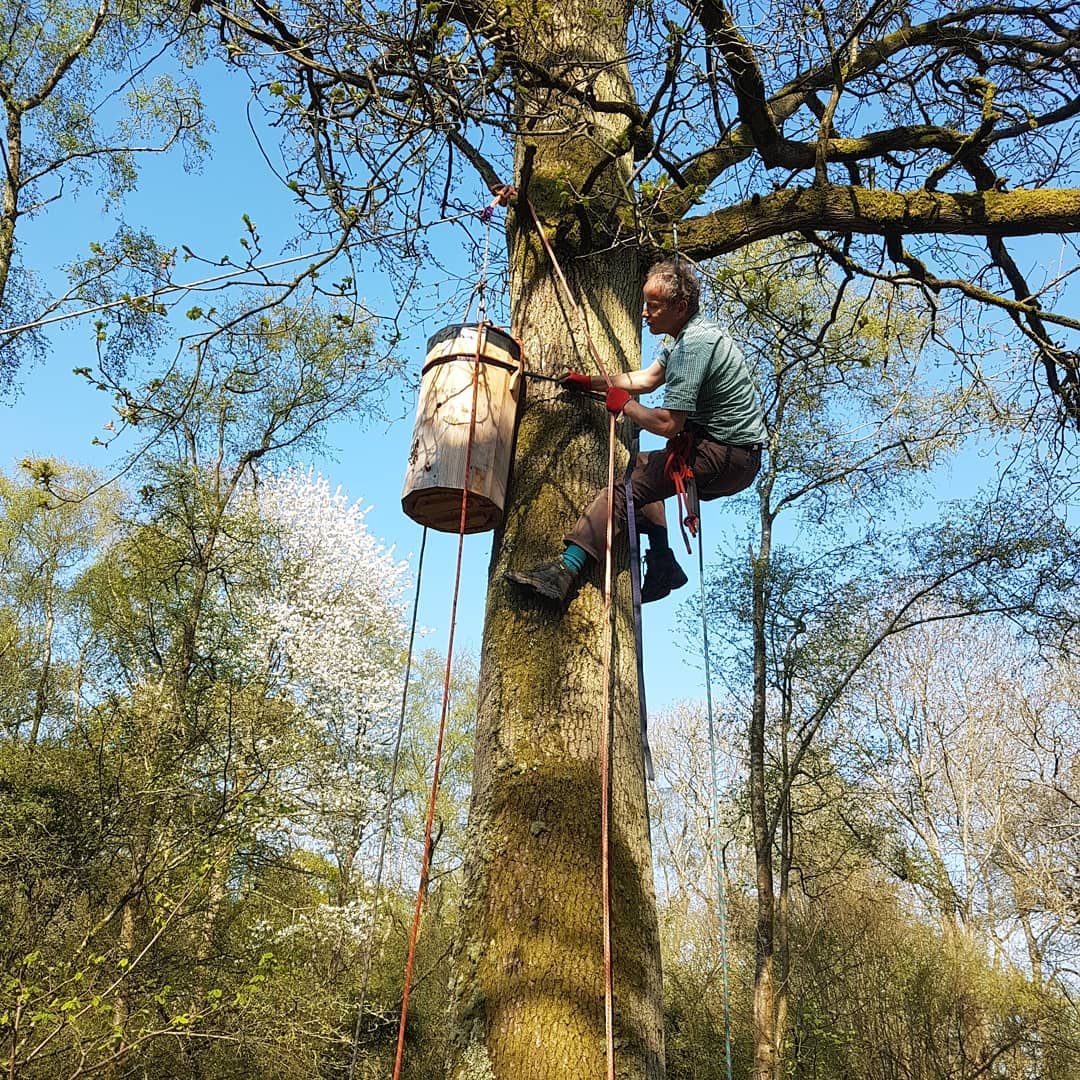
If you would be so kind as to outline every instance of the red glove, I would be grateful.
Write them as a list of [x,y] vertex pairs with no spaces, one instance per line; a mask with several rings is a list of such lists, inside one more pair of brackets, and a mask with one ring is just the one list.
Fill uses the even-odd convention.
[[569,372],[559,379],[559,385],[568,390],[587,392],[591,389],[591,380],[589,376],[581,373],[580,372]]
[[610,386],[606,392],[606,407],[609,412],[616,416],[620,415],[628,402],[631,400],[632,395],[627,391],[618,387]]

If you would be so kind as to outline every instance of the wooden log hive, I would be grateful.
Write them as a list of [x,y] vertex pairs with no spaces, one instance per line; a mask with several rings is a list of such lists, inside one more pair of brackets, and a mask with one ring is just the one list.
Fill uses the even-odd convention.
[[[457,533],[461,525],[462,490],[468,487],[465,533],[491,530],[501,523],[512,456],[515,423],[521,384],[521,352],[519,344],[506,333],[490,325],[451,325],[432,335],[428,343],[402,501],[403,511],[416,522],[440,531]],[[470,456],[469,440],[474,370],[477,366],[476,412]],[[465,476],[467,455],[469,459],[469,476]]]

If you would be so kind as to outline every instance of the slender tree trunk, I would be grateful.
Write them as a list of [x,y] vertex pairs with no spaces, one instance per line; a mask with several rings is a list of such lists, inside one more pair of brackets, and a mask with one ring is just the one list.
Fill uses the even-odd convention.
[[767,715],[766,682],[766,580],[771,554],[771,517],[768,510],[769,484],[761,494],[761,543],[752,567],[753,613],[753,697],[749,736],[749,765],[752,833],[754,842],[757,897],[755,928],[755,969],[752,1012],[753,1022],[753,1075],[756,1080],[774,1080],[780,1062],[777,1041],[777,1009],[775,963],[775,908],[773,854],[774,829],[771,825],[766,781],[765,734]]
[[31,749],[36,746],[41,724],[46,710],[51,666],[52,644],[54,629],[54,621],[53,592],[55,568],[50,566],[43,593],[44,612],[45,618],[43,632],[43,652],[38,683],[36,690],[29,739],[29,745]]
[[[790,880],[794,842],[792,809],[789,793],[781,809],[781,827],[779,893],[776,910],[776,947],[779,970],[776,991],[775,1030],[774,1036],[775,1056],[774,1080],[780,1080],[784,1067],[784,1041],[789,1015],[791,954],[790,943]],[[788,780],[788,709],[785,703],[782,776]]]
[[[116,1057],[108,1066],[106,1074],[111,1080],[121,1075],[122,1050],[127,1046],[128,1040],[127,1026],[130,1015],[128,981],[124,977],[116,988],[112,1010],[112,1019],[117,1041],[115,1049]],[[121,911],[118,944],[119,955],[130,963],[135,957],[135,922],[134,899],[130,899],[124,905]]]
[[74,673],[72,695],[73,721],[73,727],[76,732],[81,731],[81,699],[86,652],[89,647],[89,642],[79,647]]
[[[1042,949],[1034,929],[1029,911],[1018,902],[1019,919],[1023,932],[1028,955],[1030,978],[1035,990],[1040,993],[1044,990],[1042,963]],[[1014,881],[1013,885],[1014,897],[1018,891]]]

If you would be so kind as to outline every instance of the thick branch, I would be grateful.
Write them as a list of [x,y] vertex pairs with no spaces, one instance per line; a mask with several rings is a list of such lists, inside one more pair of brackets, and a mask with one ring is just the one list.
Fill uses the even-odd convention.
[[45,79],[35,93],[29,95],[18,105],[20,112],[27,112],[38,107],[51,96],[69,69],[86,51],[99,33],[108,15],[108,7],[105,0],[101,0],[93,19],[79,40],[63,55],[58,59],[52,71]]
[[706,0],[702,8],[700,20],[709,43],[719,48],[725,59],[737,101],[740,120],[747,128],[767,167],[776,165],[774,149],[779,139],[779,130],[766,98],[765,83],[753,48],[739,30],[726,5],[720,0]]
[[934,234],[997,237],[1080,232],[1080,189],[1022,190],[1007,192],[946,193],[922,191],[902,192],[830,185],[803,189],[786,190],[760,197],[681,223],[679,234],[680,248],[687,256],[698,260],[730,253],[752,242],[797,231],[820,231],[874,235],[903,234]]
[[[747,65],[753,61],[730,46],[725,54],[735,85],[742,124],[716,144],[696,156],[692,164],[683,170],[687,187],[670,191],[659,208],[669,219],[678,219],[717,178],[758,151],[767,166],[796,170],[814,167],[816,143],[802,143],[782,138],[783,124],[817,92],[833,89],[837,71],[832,57],[795,79],[765,101],[756,102],[754,72]],[[1062,60],[1076,47],[1075,33],[1058,40],[1041,41],[1029,37],[1004,35],[994,29],[979,25],[979,19],[1041,16],[1038,8],[1012,5],[986,5],[957,12],[914,26],[906,27],[865,45],[844,65],[848,84],[873,72],[887,69],[897,55],[919,49],[969,48],[973,42],[1013,49],[1018,67],[1025,55],[1051,60]],[[890,152],[936,148],[952,154],[966,135],[927,124],[893,129],[859,138],[829,141],[824,150],[827,161],[853,161]],[[1001,141],[1072,119],[1080,105],[1079,99],[1027,121],[1025,128],[1011,126],[998,131],[991,141]],[[715,17],[708,6],[700,21],[707,31]],[[737,73],[745,68],[741,85]]]

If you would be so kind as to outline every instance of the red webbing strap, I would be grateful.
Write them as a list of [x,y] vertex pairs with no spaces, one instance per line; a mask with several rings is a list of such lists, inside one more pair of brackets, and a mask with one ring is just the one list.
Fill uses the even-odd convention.
[[608,497],[608,511],[606,527],[604,596],[603,691],[602,725],[600,747],[601,815],[601,873],[603,924],[603,946],[605,1027],[606,1043],[606,1080],[615,1080],[612,952],[611,941],[610,862],[610,760],[612,688],[611,684],[613,556],[613,507],[616,435],[614,414],[609,414]]
[[646,777],[651,782],[656,781],[648,737],[648,714],[643,663],[643,639],[642,635],[640,542],[633,496],[632,479],[640,444],[640,430],[632,420],[626,419],[631,431],[630,452],[623,480],[626,500],[627,528],[630,557],[630,573],[639,711],[640,738]]
[[697,536],[699,521],[693,471],[689,464],[689,459],[693,452],[694,438],[690,432],[683,430],[668,440],[665,464],[665,474],[674,486],[679,512],[679,524],[688,555],[693,552],[689,536]]

